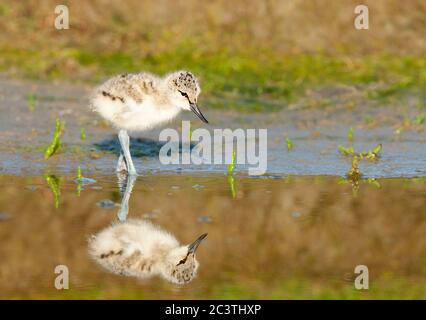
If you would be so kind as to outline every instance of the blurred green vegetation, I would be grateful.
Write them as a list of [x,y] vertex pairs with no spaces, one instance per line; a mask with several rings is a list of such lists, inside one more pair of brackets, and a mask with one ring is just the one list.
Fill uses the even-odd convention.
[[[138,72],[142,70],[160,74],[164,74],[172,70],[185,69],[191,70],[201,78],[203,92],[210,107],[219,108],[230,108],[251,111],[279,110],[284,106],[301,98],[307,90],[336,85],[350,85],[365,93],[365,99],[386,102],[393,98],[399,98],[405,95],[417,95],[424,101],[426,96],[426,56],[367,55],[362,57],[332,56],[320,54],[314,55],[301,54],[285,56],[272,52],[232,52],[225,50],[206,51],[198,49],[194,43],[187,41],[177,47],[157,54],[149,54],[142,56],[121,52],[94,52],[73,48],[37,51],[25,49],[3,48],[0,63],[0,72],[9,72],[13,65],[16,73],[27,78],[52,80],[59,79],[96,83],[108,76],[124,72]],[[323,106],[325,100],[320,103],[315,105]]]
[[[248,7],[246,0],[200,2],[196,0],[177,1],[169,0],[158,2],[139,0],[115,1],[111,0],[63,1],[69,8],[70,30],[57,30],[54,26],[56,1],[52,0],[0,1],[0,72],[9,77],[54,80],[82,81],[94,84],[109,76],[119,73],[147,71],[162,74],[179,69],[189,69],[202,79],[203,103],[211,107],[252,111],[278,110],[293,103],[316,108],[335,106],[339,103],[350,106],[356,106],[370,101],[382,105],[393,103],[426,106],[426,66],[424,32],[426,3],[421,0],[404,1],[394,0],[364,0],[371,12],[370,29],[361,31],[353,28],[354,8],[360,3],[355,0],[340,1],[302,0],[285,1],[273,0],[251,2]],[[320,97],[310,95],[326,88],[335,88],[347,85],[356,94],[338,98],[331,89]]]
[[[303,278],[288,279],[284,282],[274,284],[269,288],[265,288],[261,283],[255,283],[244,285],[240,283],[224,282],[209,285],[209,289],[195,286],[186,298],[193,299],[218,299],[222,300],[245,299],[255,300],[260,299],[270,299],[274,300],[287,299],[297,300],[304,299],[345,300],[349,299],[354,300],[369,299],[373,300],[388,299],[426,299],[423,283],[384,276],[376,281],[371,281],[369,290],[358,290],[354,288],[353,282],[334,281],[325,283],[319,280],[313,281]],[[132,300],[167,299],[179,298],[179,296],[166,296],[163,291],[168,291],[168,285],[164,284],[162,289],[157,292],[146,292],[142,287],[130,286],[122,286],[114,288],[107,286],[99,286],[86,289],[73,289],[71,283],[69,290],[57,291],[47,290],[27,294],[27,298],[38,299],[128,299]]]

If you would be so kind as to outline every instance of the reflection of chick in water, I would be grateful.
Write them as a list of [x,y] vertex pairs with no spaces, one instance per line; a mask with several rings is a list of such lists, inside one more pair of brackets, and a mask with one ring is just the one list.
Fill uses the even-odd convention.
[[114,224],[98,233],[89,240],[89,253],[98,263],[111,272],[123,275],[146,278],[156,275],[159,275],[174,283],[181,284],[190,282],[196,275],[199,264],[195,257],[195,252],[199,245],[208,234],[202,235],[190,245],[180,245],[176,238],[172,235],[147,221],[141,220],[128,220],[128,221]]

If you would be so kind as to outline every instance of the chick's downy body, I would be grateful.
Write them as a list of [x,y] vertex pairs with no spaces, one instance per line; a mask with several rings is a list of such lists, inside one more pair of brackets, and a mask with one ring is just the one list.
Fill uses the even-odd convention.
[[132,175],[137,175],[130,152],[130,139],[127,131],[143,131],[153,128],[169,121],[176,117],[181,110],[190,110],[204,122],[209,123],[198,107],[197,102],[201,90],[197,79],[190,71],[177,71],[161,77],[145,72],[134,74],[123,74],[109,79],[94,90],[91,99],[91,109],[118,128],[118,135],[121,147],[121,151],[116,171],[125,171]]
[[140,131],[149,129],[172,119],[181,111],[162,96],[158,94],[159,79],[151,74],[141,73],[143,74],[130,74],[117,76],[108,80],[97,89],[95,95],[92,100],[93,109],[99,113],[104,118],[109,121],[117,128],[132,131]]
[[[195,276],[199,265],[195,257],[195,249],[191,247],[195,242],[190,245],[180,245],[178,241],[173,235],[158,227],[144,220],[129,220],[122,223],[117,223],[103,230],[89,240],[89,252],[93,259],[102,266],[109,271],[117,274],[142,278],[147,278],[155,275],[159,275],[168,280],[175,283],[185,283],[191,281]],[[197,246],[205,236],[204,234],[201,240],[197,239]]]

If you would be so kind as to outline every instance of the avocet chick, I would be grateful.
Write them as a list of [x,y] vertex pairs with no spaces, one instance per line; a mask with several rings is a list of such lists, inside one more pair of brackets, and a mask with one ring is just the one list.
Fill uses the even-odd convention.
[[173,283],[180,284],[188,283],[196,276],[199,264],[195,257],[196,250],[207,234],[203,234],[189,245],[180,245],[178,241],[174,236],[149,222],[140,219],[138,220],[131,220],[121,223],[117,223],[101,231],[89,240],[89,254],[102,266],[109,271],[117,274],[142,278],[147,278],[158,275]]
[[196,104],[201,90],[197,78],[189,71],[178,71],[161,78],[149,73],[125,74],[113,77],[95,89],[91,101],[92,109],[97,112],[105,119],[111,122],[119,130],[118,137],[122,148],[117,166],[117,171],[125,171],[132,175],[137,175],[129,150],[129,137],[127,131],[141,131],[150,129],[175,118],[181,110],[192,110],[204,123],[208,122]]

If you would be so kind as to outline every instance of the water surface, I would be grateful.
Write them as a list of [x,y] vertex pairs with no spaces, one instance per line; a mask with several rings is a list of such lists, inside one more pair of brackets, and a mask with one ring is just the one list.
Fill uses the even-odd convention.
[[[361,181],[357,188],[338,177],[290,177],[266,176],[255,178],[236,176],[233,181],[223,174],[202,175],[158,174],[138,177],[129,198],[127,218],[146,219],[175,235],[182,243],[188,243],[203,232],[208,232],[208,237],[198,250],[197,257],[200,263],[199,274],[193,282],[185,285],[174,285],[158,277],[143,280],[111,274],[97,265],[88,255],[87,241],[89,237],[116,221],[122,199],[117,178],[113,176],[98,176],[95,183],[81,186],[80,191],[73,177],[45,176],[20,177],[16,176],[0,176],[0,257],[0,298],[78,298],[182,299],[236,298],[426,298],[426,221],[425,217],[426,183],[425,179],[380,179],[376,181]],[[370,290],[363,292],[356,290],[353,283],[355,265],[367,265],[370,272]],[[70,290],[58,291],[54,286],[55,275],[54,270],[57,265],[67,265],[70,273]],[[54,193],[50,182],[53,178],[58,187]]]

